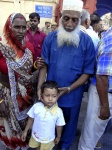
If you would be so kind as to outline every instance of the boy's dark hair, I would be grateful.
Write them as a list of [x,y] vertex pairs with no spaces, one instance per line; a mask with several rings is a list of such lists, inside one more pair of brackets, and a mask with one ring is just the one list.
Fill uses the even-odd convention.
[[40,15],[38,13],[34,12],[30,14],[29,17],[29,18],[34,19],[34,17],[37,17],[38,21],[40,21]]
[[93,27],[96,23],[97,25],[101,20],[100,16],[98,14],[94,13],[90,15],[91,24],[89,24]]
[[59,92],[58,88],[58,84],[54,81],[47,81],[43,83],[41,87],[41,93],[43,93],[45,88],[50,88],[51,89],[55,88],[57,91],[58,92]]

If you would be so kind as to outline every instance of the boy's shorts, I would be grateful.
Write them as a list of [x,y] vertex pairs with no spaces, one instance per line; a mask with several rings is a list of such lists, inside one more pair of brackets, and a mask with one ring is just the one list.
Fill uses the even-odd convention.
[[55,144],[54,145],[54,141],[52,141],[48,143],[41,143],[37,141],[31,136],[29,143],[29,145],[31,148],[35,148],[40,147],[40,150],[52,150],[52,148],[53,148]]

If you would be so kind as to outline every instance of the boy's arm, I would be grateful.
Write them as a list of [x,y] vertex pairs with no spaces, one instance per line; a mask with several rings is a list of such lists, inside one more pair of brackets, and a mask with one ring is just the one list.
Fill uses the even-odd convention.
[[23,142],[24,141],[26,140],[27,133],[28,131],[31,127],[33,123],[34,119],[30,117],[29,118],[27,124],[21,138]]
[[27,124],[25,128],[24,132],[28,132],[28,131],[31,127],[33,123],[34,119],[34,118],[29,117]]
[[57,133],[57,137],[55,139],[55,144],[58,144],[60,140],[62,132],[63,126],[56,126]]

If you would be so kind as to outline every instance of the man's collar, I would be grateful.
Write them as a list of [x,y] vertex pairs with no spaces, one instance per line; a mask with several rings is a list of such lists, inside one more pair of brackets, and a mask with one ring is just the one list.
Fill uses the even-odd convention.
[[[36,31],[35,32],[36,34],[36,32],[40,33],[40,31],[38,27]],[[28,29],[30,33],[31,31],[32,33],[31,27]]]

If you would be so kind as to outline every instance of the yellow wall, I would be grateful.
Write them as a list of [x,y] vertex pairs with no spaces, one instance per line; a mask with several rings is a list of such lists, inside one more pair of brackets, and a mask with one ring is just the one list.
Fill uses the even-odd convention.
[[55,8],[56,6],[59,2],[59,0],[0,0],[0,35],[2,35],[3,27],[5,23],[6,20],[10,14],[14,12],[18,13],[22,13],[26,18],[28,21],[29,17],[28,19],[29,14],[35,11],[35,5],[51,6],[53,7],[53,15],[51,16],[53,16],[50,20],[50,18],[42,18],[41,17],[39,26],[41,29],[44,25],[45,21],[50,21],[50,22],[54,21],[54,14]]

